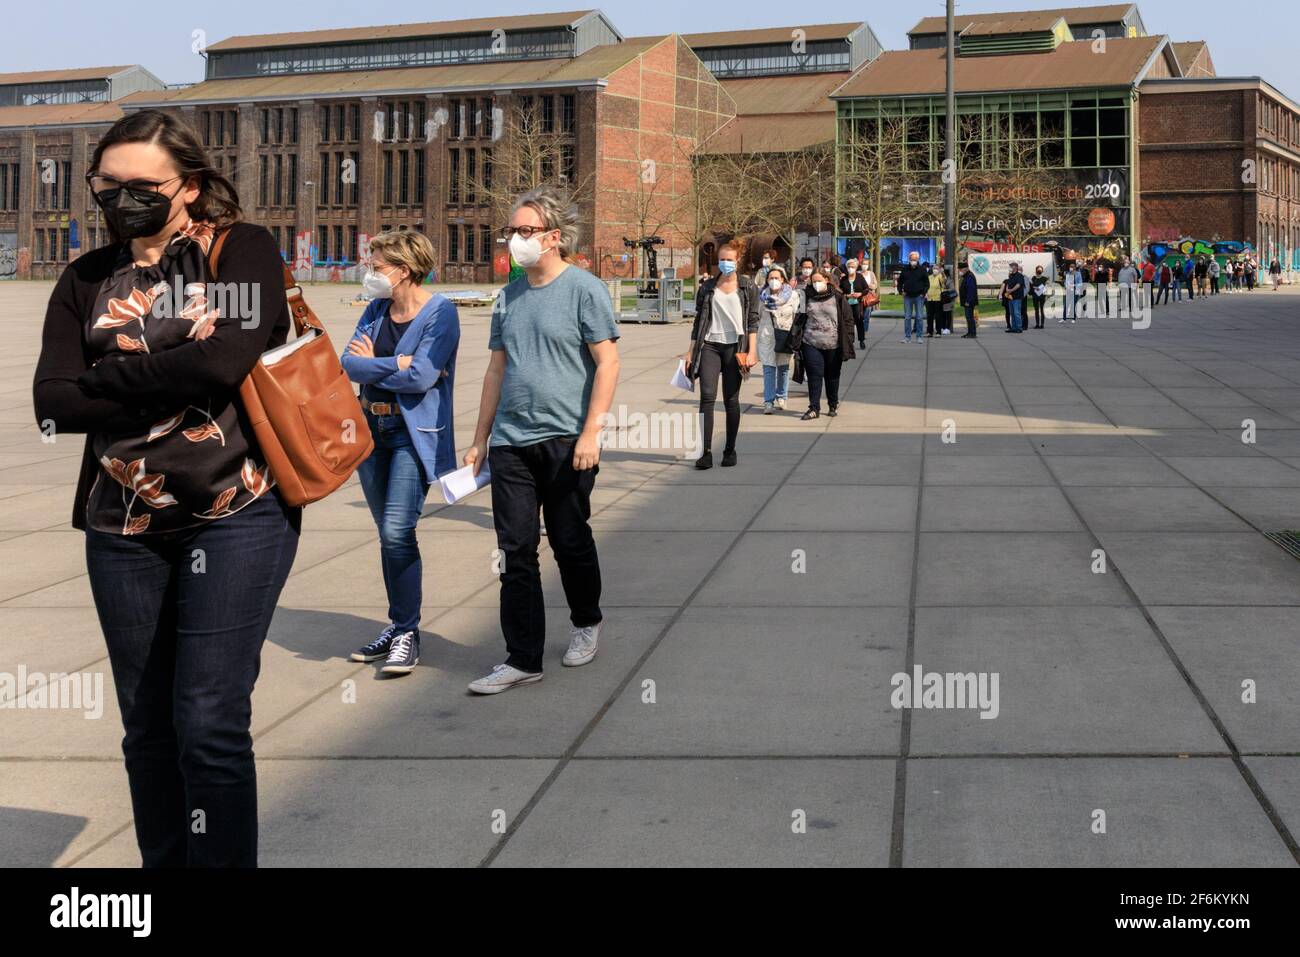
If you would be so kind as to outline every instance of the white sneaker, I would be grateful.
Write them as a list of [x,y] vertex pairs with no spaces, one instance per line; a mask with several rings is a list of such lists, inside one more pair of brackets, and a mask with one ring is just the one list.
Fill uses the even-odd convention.
[[779,410],[785,410],[786,406],[786,399],[782,398],[777,398],[774,403],[775,408]]
[[486,695],[500,693],[518,685],[536,682],[542,680],[543,672],[531,673],[525,672],[503,663],[494,667],[491,673],[468,684],[468,690],[477,694]]
[[1075,319],[1071,319],[1070,322],[1071,324],[1075,324],[1076,322],[1076,320]]
[[941,335],[946,336],[950,334],[949,330],[945,329],[941,331]]
[[1063,324],[1067,321],[1064,319],[1058,319],[1058,323],[1061,324]]
[[764,410],[763,414],[768,415],[772,414],[774,409],[774,402],[764,402]]
[[584,665],[592,660],[596,654],[599,635],[603,622],[594,625],[582,627],[571,627],[570,632],[570,642],[562,660],[564,666],[575,667]]

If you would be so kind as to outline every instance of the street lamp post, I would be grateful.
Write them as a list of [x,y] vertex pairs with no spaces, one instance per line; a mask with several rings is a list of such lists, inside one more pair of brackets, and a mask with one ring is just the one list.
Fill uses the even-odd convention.
[[957,275],[956,260],[956,200],[958,159],[956,155],[955,130],[955,97],[954,74],[955,49],[954,12],[955,0],[946,0],[946,100],[945,123],[945,150],[948,163],[945,167],[944,182],[945,216],[945,260],[954,283]]

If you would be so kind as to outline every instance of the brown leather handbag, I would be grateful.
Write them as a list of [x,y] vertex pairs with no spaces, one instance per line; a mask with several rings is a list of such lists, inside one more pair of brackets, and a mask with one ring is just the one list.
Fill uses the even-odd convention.
[[[342,485],[373,450],[374,442],[358,400],[323,325],[302,296],[302,290],[287,266],[283,266],[285,291],[297,337],[263,354],[240,387],[240,398],[266,461],[286,504],[299,507],[323,499]],[[220,232],[208,253],[212,280],[216,281],[219,255],[229,229]]]

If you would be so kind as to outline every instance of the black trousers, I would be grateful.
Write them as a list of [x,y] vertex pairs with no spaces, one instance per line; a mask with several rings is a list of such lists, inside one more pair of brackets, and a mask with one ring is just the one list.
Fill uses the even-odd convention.
[[967,333],[972,336],[977,336],[977,321],[975,317],[976,306],[972,305],[963,305],[967,326]]
[[843,361],[839,348],[821,349],[804,343],[802,351],[808,385],[809,409],[820,411],[820,400],[824,382],[827,397],[830,407],[839,405],[839,385]]
[[931,336],[936,335],[942,328],[942,306],[939,301],[926,299],[926,322],[927,334]]
[[144,867],[254,867],[257,863],[258,830],[256,774],[251,734],[251,696],[260,668],[260,655],[276,604],[297,552],[301,510],[287,507],[273,490],[229,516],[193,530],[155,535],[124,536],[89,529],[85,541],[89,580],[108,651],[125,732],[122,742],[138,845]]
[[576,437],[557,437],[527,446],[492,446],[489,454],[494,525],[503,566],[500,576],[500,621],[508,652],[506,663],[526,672],[542,672],[546,621],[538,552],[540,540],[539,509],[545,521],[548,541],[558,566],[573,625],[579,628],[601,622],[601,578],[597,552],[589,522],[590,498],[599,467],[579,472],[572,467]]
[[714,425],[714,412],[717,396],[718,382],[721,377],[726,425],[726,451],[734,451],[740,423],[740,391],[743,377],[736,359],[738,345],[701,342],[696,345],[700,350],[699,365],[700,409],[703,419],[702,424],[703,452],[710,452]]
[[1044,324],[1044,311],[1045,296],[1035,294],[1031,296],[1033,305],[1035,328],[1043,328]]

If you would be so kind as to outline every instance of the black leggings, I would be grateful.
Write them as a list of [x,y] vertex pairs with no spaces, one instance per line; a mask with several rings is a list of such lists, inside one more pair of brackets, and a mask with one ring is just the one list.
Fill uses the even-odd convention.
[[721,375],[726,423],[726,443],[724,451],[734,451],[740,422],[740,407],[739,396],[742,380],[741,371],[736,360],[737,348],[736,344],[722,344],[705,341],[697,345],[700,350],[699,363],[700,411],[702,415],[703,451],[710,452],[714,423],[714,409],[717,397],[718,380]]
[[1044,321],[1044,308],[1045,296],[1036,294],[1032,295],[1035,326],[1037,328],[1043,327]]
[[941,303],[936,300],[926,300],[926,317],[927,335],[933,336],[937,334],[943,329],[942,308]]

